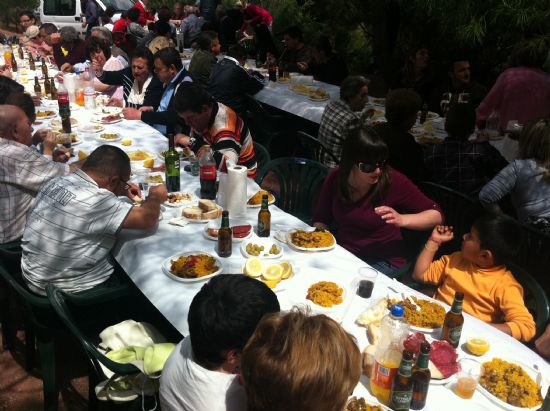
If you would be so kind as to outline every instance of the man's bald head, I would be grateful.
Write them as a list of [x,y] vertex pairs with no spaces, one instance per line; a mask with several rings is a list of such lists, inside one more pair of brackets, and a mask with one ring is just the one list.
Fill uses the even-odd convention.
[[18,142],[25,145],[30,146],[32,142],[32,124],[23,110],[17,106],[11,105],[0,105],[0,137]]

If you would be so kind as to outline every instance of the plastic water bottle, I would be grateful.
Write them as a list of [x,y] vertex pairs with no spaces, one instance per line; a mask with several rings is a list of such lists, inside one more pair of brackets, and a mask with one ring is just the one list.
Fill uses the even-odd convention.
[[85,109],[88,110],[93,110],[95,107],[95,92],[93,88],[91,87],[86,87],[84,90],[84,101]]
[[402,305],[392,305],[390,312],[382,319],[380,327],[380,337],[377,349],[375,353],[375,360],[370,381],[371,391],[381,403],[389,404],[389,400],[392,382],[399,368],[402,357],[403,347],[403,343],[410,331],[409,326],[404,317],[404,311]]

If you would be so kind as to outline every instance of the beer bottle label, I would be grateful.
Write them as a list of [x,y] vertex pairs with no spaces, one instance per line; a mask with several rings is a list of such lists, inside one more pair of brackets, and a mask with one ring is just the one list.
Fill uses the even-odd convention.
[[392,391],[390,400],[391,404],[391,408],[396,411],[401,410],[410,410],[410,405],[412,398],[412,390],[408,390],[406,391]]
[[458,326],[454,327],[449,330],[448,339],[449,337],[449,343],[454,346],[458,346],[461,335],[462,328],[462,324]]
[[451,312],[458,314],[460,314],[462,311],[463,302],[464,301],[455,299],[451,308]]
[[200,179],[205,180],[215,180],[216,178],[216,168],[215,164],[210,166],[204,166],[200,167]]
[[265,229],[265,223],[264,225],[263,221],[259,220],[258,223],[258,233],[260,233],[264,231]]

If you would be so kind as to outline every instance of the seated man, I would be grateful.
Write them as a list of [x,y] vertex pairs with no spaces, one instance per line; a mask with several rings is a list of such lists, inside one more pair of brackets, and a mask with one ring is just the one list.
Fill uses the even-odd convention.
[[157,110],[156,111],[150,106],[141,107],[140,109],[130,108],[125,108],[123,112],[126,119],[135,120],[140,120],[154,127],[163,134],[175,132],[175,127],[179,124],[187,130],[188,128],[177,114],[174,109],[173,103],[175,91],[182,82],[192,80],[188,72],[183,66],[179,53],[175,48],[164,48],[156,53],[154,56],[155,71],[159,79],[164,85],[164,91]]
[[301,30],[296,25],[288,28],[283,32],[285,48],[280,58],[279,66],[289,72],[299,72],[305,74],[309,74],[311,71],[313,60],[314,50],[309,46],[305,44]]
[[186,122],[191,129],[190,136],[180,134],[176,135],[175,143],[180,145],[190,147],[199,158],[203,145],[210,145],[213,151],[214,158],[219,170],[226,171],[226,160],[247,167],[248,171],[248,177],[255,178],[257,171],[257,166],[251,134],[241,118],[230,108],[214,100],[211,95],[195,83],[182,83],[176,93],[174,102],[175,110]]
[[317,410],[344,410],[346,403],[359,381],[361,374],[361,355],[354,338],[343,329],[337,322],[325,315],[307,315],[298,311],[266,314],[259,323],[243,350],[241,368],[247,396],[247,410],[256,411]]
[[477,219],[471,227],[470,233],[464,235],[461,251],[446,255],[436,261],[432,261],[441,244],[453,239],[452,227],[436,226],[417,259],[412,276],[414,280],[437,286],[435,298],[450,305],[452,305],[456,291],[464,293],[463,310],[503,332],[519,340],[528,342],[535,335],[536,327],[532,316],[524,304],[522,287],[505,265],[518,251],[517,242],[521,234],[517,223],[506,216],[486,215]]
[[59,32],[57,28],[54,24],[50,23],[43,23],[39,28],[39,34],[44,43],[50,48],[49,55],[53,55],[53,46],[60,41],[60,36]]
[[468,104],[456,104],[450,108],[446,119],[445,126],[448,136],[442,144],[430,145],[425,149],[424,154],[425,163],[430,180],[468,195],[474,195],[502,169],[507,165],[507,161],[501,155],[498,150],[486,141],[468,139],[475,129],[475,110]]
[[214,66],[218,62],[216,57],[220,52],[221,47],[220,45],[217,33],[213,31],[203,31],[197,41],[199,48],[193,55],[189,64],[189,70],[195,82],[206,88],[207,85]]
[[242,275],[228,275],[222,274],[211,279],[194,297],[188,313],[189,336],[179,343],[173,351],[164,366],[160,382],[160,398],[162,411],[241,411],[246,409],[246,398],[244,389],[236,374],[239,369],[242,350],[264,314],[279,312],[280,306],[276,296],[265,284]]
[[396,89],[387,94],[385,105],[385,115],[387,122],[374,126],[374,128],[387,145],[389,150],[389,156],[388,163],[393,167],[414,181],[422,181],[426,175],[423,160],[423,151],[421,146],[417,144],[414,138],[409,132],[411,128],[416,122],[418,110],[420,110],[422,102],[420,97],[417,93],[410,89]]
[[[320,123],[318,138],[336,158],[341,159],[343,142],[348,129],[361,123],[361,112],[364,108],[368,100],[368,80],[361,76],[348,76],[342,83],[340,89],[340,99],[331,101],[325,108]],[[327,165],[332,167],[336,165],[327,155],[323,162]]]
[[53,53],[56,64],[61,72],[72,72],[74,64],[86,62],[86,44],[84,40],[80,39],[79,35],[75,28],[71,26],[65,26],[60,29],[60,42],[53,46]]
[[194,5],[186,5],[184,8],[186,16],[181,22],[180,29],[183,34],[185,48],[190,48],[200,35],[205,22],[203,18],[199,16],[199,12],[198,8]]
[[165,48],[175,48],[175,45],[171,38],[172,37],[170,24],[162,20],[155,23],[155,37],[148,43],[148,47],[153,54]]
[[131,229],[152,230],[157,225],[161,205],[167,198],[166,186],[160,185],[150,188],[149,195],[139,208],[128,202],[122,201],[118,196],[130,195],[128,181],[131,173],[129,157],[120,148],[109,145],[103,145],[94,150],[84,162],[81,169],[60,178],[49,181],[38,193],[35,206],[28,218],[22,241],[22,257],[21,266],[23,277],[30,290],[44,296],[47,283],[52,283],[67,292],[78,292],[90,289],[107,281],[115,271],[109,255],[115,243],[119,232],[122,228]]
[[47,44],[44,40],[40,34],[40,28],[37,26],[30,26],[25,33],[25,35],[22,39],[23,45],[32,56],[36,58],[36,56],[44,57],[45,58],[53,55],[53,51],[52,47]]
[[245,94],[252,95],[258,93],[264,86],[264,82],[262,76],[254,72],[251,74],[243,67],[246,61],[247,53],[243,46],[237,45],[230,46],[226,56],[214,66],[208,84],[207,91],[218,101],[230,107],[238,113],[243,113],[246,108]]
[[[3,244],[21,239],[27,219],[27,215],[34,202],[36,196],[41,187],[52,179],[63,175],[68,171],[68,167],[61,162],[67,162],[66,150],[56,150],[57,142],[53,133],[48,133],[43,142],[44,155],[40,154],[32,145],[32,121],[21,108],[14,105],[0,105],[0,243]],[[12,102],[14,98],[10,95],[7,102]],[[30,105],[34,112],[31,100]]]

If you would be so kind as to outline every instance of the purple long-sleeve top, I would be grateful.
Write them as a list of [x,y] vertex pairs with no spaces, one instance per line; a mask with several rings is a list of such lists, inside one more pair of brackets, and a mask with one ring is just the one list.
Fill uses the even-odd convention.
[[[387,223],[374,211],[375,207],[369,199],[364,198],[352,204],[347,204],[342,200],[338,185],[338,178],[339,168],[334,168],[329,174],[325,180],[312,221],[324,223],[329,226],[337,226],[337,243],[363,260],[376,261],[385,260],[397,267],[403,266],[406,262],[407,249],[402,236],[400,228]],[[442,214],[441,210],[435,202],[425,196],[406,176],[389,167],[390,181],[389,189],[381,205],[392,207],[399,213],[412,214],[428,210],[437,210]]]

